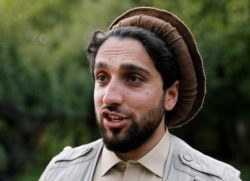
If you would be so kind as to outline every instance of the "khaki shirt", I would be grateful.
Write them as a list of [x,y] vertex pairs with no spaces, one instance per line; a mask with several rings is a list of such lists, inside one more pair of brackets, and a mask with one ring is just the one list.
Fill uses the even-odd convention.
[[[167,181],[236,181],[240,180],[240,172],[231,166],[227,164],[209,157],[194,149],[187,144],[182,140],[170,134],[171,144],[169,148],[167,159],[164,166],[164,172],[162,180]],[[64,149],[61,153],[54,157],[46,168],[39,180],[40,181],[92,181],[96,172],[95,171],[101,154],[104,146],[102,139],[96,141],[88,144],[73,148],[68,148]],[[107,172],[103,171],[104,175],[108,174],[110,169],[109,168]],[[140,164],[143,162],[138,163],[139,159],[136,164]],[[143,181],[149,181],[148,178]],[[147,167],[144,163],[143,167]],[[131,180],[135,180],[134,178]]]
[[99,159],[97,165],[94,175],[93,181],[111,181],[116,180],[129,181],[133,180],[140,181],[150,180],[151,181],[161,181],[163,177],[165,164],[166,162],[169,149],[170,145],[170,135],[167,129],[164,135],[156,146],[149,152],[137,161],[132,160],[127,162],[122,161],[115,153],[109,150],[104,146]]

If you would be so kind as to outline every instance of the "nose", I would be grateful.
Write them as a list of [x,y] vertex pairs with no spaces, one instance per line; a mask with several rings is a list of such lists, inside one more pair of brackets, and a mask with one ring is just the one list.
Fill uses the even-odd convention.
[[109,84],[106,86],[105,91],[103,97],[103,103],[106,105],[121,105],[123,102],[123,93],[124,89],[119,81],[114,80],[110,80]]

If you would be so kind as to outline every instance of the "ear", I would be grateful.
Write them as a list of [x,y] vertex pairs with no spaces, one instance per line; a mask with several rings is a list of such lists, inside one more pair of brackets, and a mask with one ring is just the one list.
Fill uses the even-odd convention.
[[165,110],[167,111],[171,111],[175,106],[178,100],[179,87],[180,83],[179,81],[175,81],[171,87],[170,87],[166,90],[165,99]]

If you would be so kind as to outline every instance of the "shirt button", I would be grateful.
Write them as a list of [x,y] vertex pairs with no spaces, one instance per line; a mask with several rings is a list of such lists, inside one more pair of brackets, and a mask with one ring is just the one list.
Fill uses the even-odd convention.
[[187,153],[188,154],[184,154],[183,156],[184,160],[188,161],[189,162],[193,161],[193,159],[192,155],[191,155]]
[[66,148],[65,146],[63,150],[66,151],[64,150],[69,150],[73,148],[70,146],[66,146]]

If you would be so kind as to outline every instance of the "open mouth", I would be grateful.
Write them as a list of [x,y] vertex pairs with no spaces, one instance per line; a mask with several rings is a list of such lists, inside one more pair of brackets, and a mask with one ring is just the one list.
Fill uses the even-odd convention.
[[129,119],[123,115],[117,113],[111,112],[107,110],[104,110],[102,113],[104,125],[109,128],[112,129],[121,129],[125,127],[129,124]]
[[123,118],[118,116],[111,115],[107,115],[107,118],[112,122],[119,122],[123,120]]

